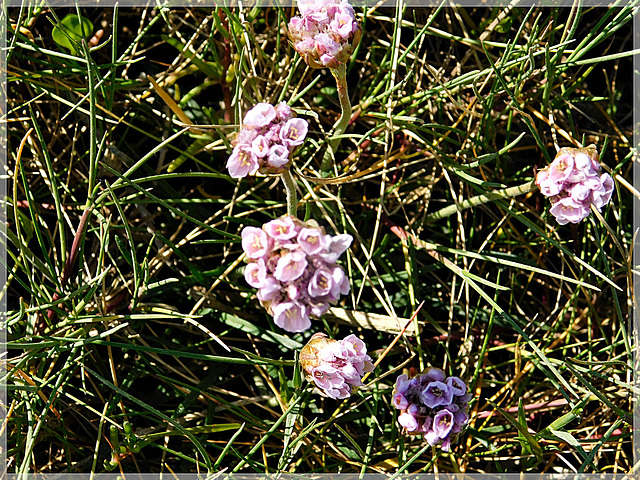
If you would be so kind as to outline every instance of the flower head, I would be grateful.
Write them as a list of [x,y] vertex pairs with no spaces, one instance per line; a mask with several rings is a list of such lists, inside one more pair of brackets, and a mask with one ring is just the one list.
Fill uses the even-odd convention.
[[599,156],[595,146],[591,145],[585,148],[564,148],[560,149],[553,162],[537,173],[535,182],[544,196],[549,197],[552,205],[549,211],[561,225],[568,223],[578,223],[589,215],[592,206],[599,210],[610,201],[614,186],[613,181],[609,174],[600,172]]
[[300,353],[300,364],[308,380],[313,383],[323,395],[336,399],[341,399],[350,396],[354,387],[362,385],[361,379],[364,374],[373,370],[373,365],[363,342],[352,334],[340,341],[329,339],[324,333],[316,333],[302,349]]
[[306,120],[294,117],[291,109],[284,101],[275,107],[267,103],[259,103],[247,112],[243,120],[243,125],[235,140],[236,144],[232,153],[227,162],[228,173],[234,178],[240,178],[260,172],[278,174],[289,168],[293,151],[303,143],[308,131],[308,124]]
[[[262,228],[252,227],[245,227],[241,233],[242,245],[249,263],[245,269],[244,276],[249,285],[258,289],[257,296],[261,303],[274,318],[276,324],[288,331],[303,331],[310,327],[310,316],[320,317],[341,297],[350,291],[349,281],[343,269],[336,263],[339,256],[351,242],[350,235],[338,235],[339,240],[334,242],[335,237],[326,234],[323,228],[313,221],[303,222],[290,215],[285,215],[264,224]],[[345,345],[345,350],[351,358],[356,358],[365,348],[361,340],[351,336]],[[356,361],[352,363],[359,373],[364,367]]]
[[426,372],[411,379],[405,374],[399,376],[396,381],[392,403],[401,412],[398,418],[398,422],[408,433],[417,434],[422,434],[426,442],[432,445],[440,444],[442,449],[446,451],[450,448],[451,443],[456,441],[461,431],[468,421],[469,402],[470,398],[466,384],[459,377],[451,376],[447,377],[442,370],[435,368],[430,368]]
[[334,69],[348,60],[360,40],[361,32],[353,9],[347,0],[338,1],[330,0],[298,0],[298,7],[302,17],[293,17],[290,21],[288,27],[290,39],[295,50],[304,58],[308,65],[314,68],[328,67]]

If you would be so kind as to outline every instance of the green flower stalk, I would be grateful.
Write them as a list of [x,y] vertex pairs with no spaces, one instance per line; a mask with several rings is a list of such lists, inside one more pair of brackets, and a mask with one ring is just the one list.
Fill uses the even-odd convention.
[[336,69],[332,69],[331,71],[336,81],[339,100],[341,105],[342,113],[334,127],[332,135],[334,137],[330,144],[330,150],[326,151],[321,164],[321,171],[328,171],[332,163],[332,152],[334,156],[340,143],[339,136],[344,133],[349,123],[351,117],[352,109],[348,95],[348,90],[346,78],[346,65],[342,64]]
[[361,38],[361,29],[356,20],[353,8],[346,0],[338,2],[315,0],[299,0],[297,5],[302,15],[291,18],[288,26],[289,36],[294,48],[312,68],[329,68],[336,80],[338,92],[342,113],[333,130],[334,139],[330,144],[330,149],[325,152],[321,166],[321,171],[328,171],[331,165],[332,156],[339,145],[339,137],[345,131],[351,116],[351,106],[348,97],[346,79],[346,64]]

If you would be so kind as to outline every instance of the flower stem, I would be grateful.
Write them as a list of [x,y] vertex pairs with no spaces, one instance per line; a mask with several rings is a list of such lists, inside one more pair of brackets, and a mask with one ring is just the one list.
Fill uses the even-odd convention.
[[[336,69],[330,69],[336,81],[338,95],[341,107],[342,113],[339,119],[335,125],[332,134],[334,137],[342,135],[345,131],[351,118],[352,108],[349,100],[346,76],[346,65],[342,64]],[[334,138],[330,143],[330,149],[326,149],[320,168],[321,172],[326,172],[331,168],[332,162],[332,157],[334,157],[340,142],[340,138]]]
[[287,168],[282,174],[282,179],[285,186],[286,191],[287,195],[287,213],[293,217],[297,217],[297,194],[295,182],[289,168]]
[[458,204],[451,205],[431,214],[426,217],[426,222],[430,223],[452,215],[460,211],[479,205],[500,199],[513,197],[533,191],[538,187],[533,180],[524,184],[476,196],[466,200]]

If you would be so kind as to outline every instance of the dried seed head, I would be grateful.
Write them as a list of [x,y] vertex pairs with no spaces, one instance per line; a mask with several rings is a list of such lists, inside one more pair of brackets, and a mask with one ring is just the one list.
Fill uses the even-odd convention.
[[319,366],[321,362],[318,356],[319,351],[324,347],[337,341],[327,337],[324,333],[316,333],[311,338],[307,344],[300,350],[300,364],[308,379],[311,375],[311,369]]

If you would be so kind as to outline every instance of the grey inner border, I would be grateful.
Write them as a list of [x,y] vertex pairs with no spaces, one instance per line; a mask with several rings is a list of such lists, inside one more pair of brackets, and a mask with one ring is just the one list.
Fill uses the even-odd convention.
[[[0,434],[0,480],[209,480],[380,480],[393,478],[387,475],[369,474],[360,475],[348,474],[242,474],[227,475],[169,474],[130,474],[122,475],[115,473],[85,474],[40,474],[20,475],[7,473],[7,428]],[[640,404],[638,395],[633,396],[633,419],[634,472],[629,474],[524,474],[516,473],[494,474],[437,474],[401,475],[397,479],[408,480],[622,480],[640,479]],[[2,205],[0,212],[0,231],[4,232],[8,222],[5,199],[7,194],[7,150],[6,117],[7,108],[6,51],[8,8],[29,5],[33,0],[3,0],[0,12],[0,201]],[[116,5],[123,7],[162,7],[273,6],[291,7],[296,5],[296,0],[193,0],[189,1],[179,0],[156,1],[134,0],[49,0],[50,7],[112,7]],[[633,130],[633,186],[640,191],[640,87],[640,55],[635,54],[633,60],[634,89]],[[640,291],[640,274],[636,273],[633,278],[633,311],[630,315],[629,328],[633,351],[633,385],[640,390],[638,339],[640,331],[640,314],[636,292]],[[7,309],[6,294],[0,297],[0,423],[6,418],[7,410],[6,386],[1,379],[6,379],[6,332],[5,326]],[[549,7],[570,7],[574,3],[569,0],[518,1],[490,0],[458,0],[449,4],[462,7],[496,6],[528,7],[532,6]],[[404,6],[431,7],[449,3],[445,0],[351,0],[351,4],[358,7],[367,6],[379,6],[394,7],[401,2]],[[633,270],[640,270],[640,200],[633,195],[634,233],[638,233],[634,240],[633,261]],[[7,252],[0,244],[0,285],[5,286],[7,279]],[[591,7],[610,7],[625,5],[624,1],[609,2],[594,0],[585,0],[581,5]],[[640,51],[640,15],[636,14],[633,22],[634,51]]]
[[27,475],[9,474],[6,480],[148,480],[397,480],[553,480],[626,480],[638,477],[625,474],[516,474],[512,473],[474,474],[450,474],[446,473],[432,474],[403,474],[399,475],[369,474],[360,475],[356,474],[260,474],[227,474],[223,473],[213,474],[147,474],[131,473],[121,474],[111,473],[105,474],[101,473],[96,475],[84,474],[31,474]]
[[[640,187],[640,87],[640,55],[634,55],[633,62],[634,85],[633,92],[634,97],[633,112],[633,142],[634,146],[633,159],[633,184],[637,191]],[[634,274],[632,285],[633,290],[632,295],[632,312],[629,313],[631,321],[629,327],[632,341],[633,383],[637,391],[640,380],[639,372],[638,337],[640,330],[640,312],[638,308],[638,299],[637,295],[640,290],[640,278],[639,274]],[[633,440],[634,464],[637,471],[640,460],[640,409],[639,398],[637,394],[633,398]],[[640,199],[633,197],[634,234],[638,232],[640,225]],[[640,18],[636,13],[633,23],[634,50],[640,48]],[[640,263],[640,239],[636,235],[633,247],[633,258],[632,263],[635,271]]]
[[[69,0],[50,0],[45,3],[52,7],[69,7],[77,5],[81,7],[112,7],[117,4],[121,7],[214,7],[218,6],[233,7],[239,6],[248,7],[260,6],[265,7],[270,6],[293,7],[297,5],[296,0],[166,0],[162,1],[142,0],[79,0],[75,1]],[[570,7],[575,3],[571,0],[544,0],[540,1],[532,0],[446,0],[354,0],[349,2],[354,6],[359,7],[365,6],[394,7],[401,2],[403,6],[418,7],[434,7],[439,5],[465,7],[529,7],[533,6],[546,7]],[[585,0],[581,2],[583,7],[607,7],[624,6],[627,2],[623,0],[610,1],[598,0]],[[30,3],[30,0],[3,0],[3,4],[10,7],[16,7]]]

